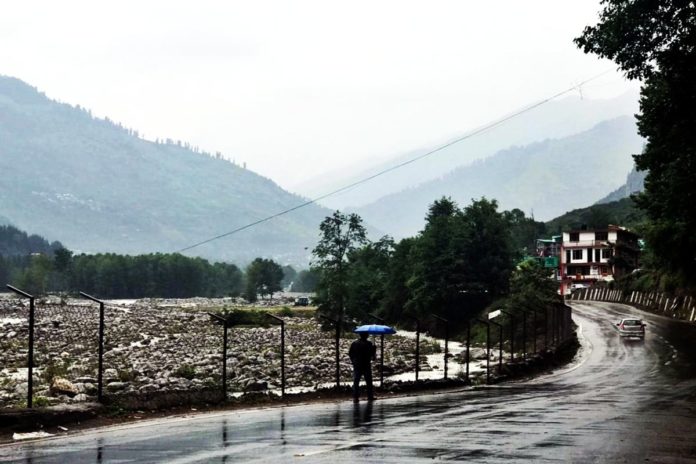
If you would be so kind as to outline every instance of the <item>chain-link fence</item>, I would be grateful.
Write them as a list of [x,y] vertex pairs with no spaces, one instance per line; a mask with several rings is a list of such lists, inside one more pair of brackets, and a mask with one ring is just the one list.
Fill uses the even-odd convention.
[[[152,408],[203,398],[213,401],[222,399],[223,329],[208,313],[221,307],[140,300],[124,303],[106,302],[104,313],[103,367],[102,372],[104,400]],[[282,318],[285,326],[284,352],[281,351],[281,328],[269,319],[267,327],[229,325],[226,363],[228,397],[256,391],[281,393],[283,355],[285,362],[285,391],[291,393],[307,391],[336,385],[336,359],[335,330],[324,331],[312,314],[287,311]],[[97,401],[99,382],[99,304],[88,300],[37,299],[35,312],[33,406]],[[28,302],[21,299],[0,299],[0,408],[27,406],[28,390]],[[405,373],[413,373],[417,362],[421,370],[429,370],[428,362],[443,364],[444,354],[433,340],[420,342],[420,359],[416,360],[415,338],[390,336],[385,338],[384,361],[385,377],[403,378]],[[515,341],[518,360],[531,353],[533,341],[539,339],[539,349],[558,344],[569,334],[570,314],[559,310],[557,314],[539,313],[537,325],[528,320],[529,340]],[[509,322],[503,320],[503,339],[494,327],[488,344],[492,347],[484,356],[490,369],[503,363],[499,351],[506,338],[513,336]],[[346,386],[352,384],[352,368],[348,355],[352,334],[344,334],[339,343],[340,383]],[[480,356],[467,356],[462,352],[448,362],[461,365],[477,362],[481,365]],[[375,380],[379,379],[379,361],[373,365]],[[519,321],[515,333],[520,336]]]

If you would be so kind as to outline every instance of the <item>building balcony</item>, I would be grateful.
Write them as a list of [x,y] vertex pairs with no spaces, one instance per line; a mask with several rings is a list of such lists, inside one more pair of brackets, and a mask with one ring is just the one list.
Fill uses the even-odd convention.
[[606,240],[587,240],[585,241],[573,241],[563,242],[563,246],[565,249],[580,248],[591,248],[589,247],[598,248],[606,248],[615,244]]

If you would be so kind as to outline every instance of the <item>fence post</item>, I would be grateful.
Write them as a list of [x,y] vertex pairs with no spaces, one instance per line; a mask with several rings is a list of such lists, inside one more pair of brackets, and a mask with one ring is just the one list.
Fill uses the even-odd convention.
[[281,330],[281,396],[285,398],[285,323],[284,319],[276,316],[266,312],[266,315],[278,321],[279,321]]
[[20,295],[30,299],[29,325],[29,340],[27,365],[28,369],[28,383],[27,404],[27,408],[33,408],[33,375],[34,359],[33,355],[34,345],[35,306],[35,297],[11,285],[7,285],[7,288]]
[[523,326],[522,337],[523,351],[522,349],[523,355],[523,360],[526,361],[527,357],[527,336],[526,338],[527,332],[527,311],[523,309],[522,313],[523,317]]
[[449,327],[448,320],[442,317],[432,314],[433,318],[437,319],[445,324],[445,341],[444,364],[444,379],[448,379],[448,349],[449,331]]
[[469,375],[470,369],[469,371],[470,359],[470,349],[471,325],[469,321],[467,321],[466,328],[466,332],[467,336],[466,341],[466,359],[465,378],[468,383],[469,380]]
[[536,357],[537,351],[537,339],[538,335],[537,314],[537,310],[533,308],[533,324],[534,328],[533,339],[533,353]]
[[486,325],[486,333],[487,337],[486,346],[486,384],[490,384],[490,350],[491,346],[490,341],[490,326],[489,322],[478,318],[474,320]]
[[503,310],[501,310],[502,313],[506,315],[510,318],[510,344],[511,356],[510,361],[514,363],[514,348],[515,326],[515,320],[514,315],[507,311]]
[[341,317],[335,320],[330,318],[326,316],[320,315],[320,317],[334,324],[336,329],[335,336],[335,354],[336,370],[335,374],[336,388],[338,391],[340,388],[340,341],[341,321]]
[[[380,334],[380,387],[383,387],[384,377],[384,334]],[[386,322],[383,318],[369,312],[369,316],[370,316],[379,322],[383,324]]]
[[421,325],[420,320],[412,316],[408,316],[416,322],[416,354],[415,379],[416,383],[419,379],[420,361],[420,333]]
[[502,324],[500,324],[491,320],[488,321],[492,324],[493,324],[499,328],[499,351],[498,372],[499,377],[502,373],[502,369],[503,347],[503,328]]
[[80,291],[79,294],[84,297],[99,304],[99,309],[98,350],[98,401],[103,403],[103,359],[104,337],[104,331],[105,327],[104,318],[105,317],[104,310],[104,302],[84,292]]
[[228,333],[228,328],[233,325],[228,319],[216,314],[208,312],[207,314],[212,318],[214,322],[223,325],[223,347],[222,352],[223,356],[222,363],[222,387],[223,401],[227,401],[227,367]]

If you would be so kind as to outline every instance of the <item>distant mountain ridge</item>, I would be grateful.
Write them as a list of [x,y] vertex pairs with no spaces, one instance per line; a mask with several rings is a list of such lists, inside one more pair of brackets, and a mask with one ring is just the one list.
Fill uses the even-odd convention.
[[440,178],[401,192],[387,196],[356,210],[366,221],[398,238],[412,235],[421,229],[428,205],[439,197],[450,196],[463,206],[469,204],[472,198],[485,197],[498,200],[501,209],[518,208],[545,221],[571,209],[581,207],[594,202],[623,182],[625,174],[633,164],[632,155],[641,149],[643,141],[637,133],[633,117],[625,116],[598,124],[590,130],[564,138],[547,140],[520,147],[514,147],[501,151],[486,159],[458,169]]
[[[499,126],[441,150],[435,155],[383,175],[377,180],[370,181],[339,195],[322,200],[322,204],[335,208],[357,208],[368,205],[378,199],[419,185],[444,176],[456,169],[486,158],[508,147],[525,145],[551,138],[557,139],[573,135],[590,129],[600,122],[622,116],[631,116],[638,111],[638,91],[603,100],[583,99],[574,95],[542,105],[505,122]],[[334,172],[321,173],[315,178],[297,185],[293,190],[312,198],[368,177],[384,169],[394,166],[428,152],[436,147],[430,146],[397,155],[371,165],[362,164],[352,169],[344,169]]]
[[[104,119],[96,119],[86,110],[50,100],[32,87],[17,79],[0,76],[0,190],[0,214],[17,227],[59,240],[67,247],[78,252],[113,252],[131,254],[175,251],[210,237],[227,232],[306,201],[303,197],[289,193],[270,180],[225,160],[197,152],[180,143],[157,143],[143,140],[134,132]],[[309,252],[318,239],[318,224],[331,212],[315,204],[259,226],[197,248],[188,253],[219,261],[226,260],[244,263],[258,256],[272,257],[283,263],[306,264]]]
[[637,171],[635,165],[627,177],[625,184],[597,202],[596,204],[603,204],[617,201],[629,197],[633,194],[643,192],[645,187],[644,183],[647,175],[647,171]]

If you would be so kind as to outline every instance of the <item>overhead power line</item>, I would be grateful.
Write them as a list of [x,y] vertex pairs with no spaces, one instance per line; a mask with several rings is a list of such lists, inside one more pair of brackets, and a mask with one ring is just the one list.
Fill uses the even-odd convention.
[[480,134],[488,131],[502,124],[549,102],[561,96],[576,90],[580,90],[582,86],[603,76],[613,69],[608,69],[564,90],[492,122],[427,152],[363,178],[337,189],[299,204],[295,206],[247,224],[230,231],[209,238],[176,251],[180,253],[214,241],[240,232],[315,203],[324,199],[353,188],[364,183],[433,155],[447,148]]

